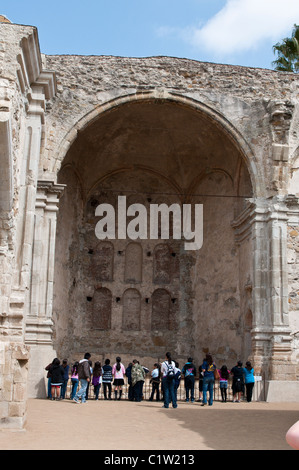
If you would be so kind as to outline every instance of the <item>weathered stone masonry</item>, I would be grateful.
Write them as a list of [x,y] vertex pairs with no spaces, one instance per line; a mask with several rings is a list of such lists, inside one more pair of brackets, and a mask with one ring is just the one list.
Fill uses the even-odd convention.
[[[168,57],[134,58],[95,56],[45,56],[40,53],[37,28],[0,22],[0,157],[1,161],[0,224],[1,351],[0,358],[0,405],[2,426],[21,427],[25,424],[27,396],[45,396],[45,367],[55,356],[78,360],[87,348],[99,360],[120,354],[125,362],[138,355],[149,367],[169,349],[181,362],[191,353],[198,364],[207,350],[212,352],[217,362],[232,365],[237,358],[253,360],[255,370],[266,378],[268,401],[298,399],[299,261],[299,147],[298,142],[299,104],[299,81],[297,75],[266,70],[215,64]],[[204,208],[204,246],[197,252],[186,252],[179,240],[120,240],[99,242],[94,235],[96,204],[105,201],[115,204],[118,193],[127,195],[129,203],[202,203]]]

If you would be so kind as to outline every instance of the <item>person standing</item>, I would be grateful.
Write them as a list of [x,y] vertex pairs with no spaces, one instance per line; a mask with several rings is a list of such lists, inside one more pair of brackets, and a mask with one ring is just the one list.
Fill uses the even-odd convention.
[[198,402],[201,402],[203,397],[203,378],[202,365],[200,365],[198,370],[199,374],[199,397]]
[[191,402],[194,402],[194,391],[195,379],[196,371],[195,367],[193,363],[193,358],[189,357],[187,361],[183,367],[181,372],[184,376],[184,380],[186,397],[186,402],[189,402],[189,392],[190,394]]
[[247,361],[246,363],[246,367],[243,369],[245,378],[246,398],[247,402],[251,402],[252,400],[252,396],[253,388],[255,383],[254,374],[254,370],[252,366],[250,361]]
[[52,400],[55,400],[55,394],[56,396],[56,400],[60,400],[61,398],[61,387],[63,383],[64,377],[64,369],[61,364],[59,359],[55,357],[52,364],[50,369],[51,373],[51,392]]
[[161,369],[163,389],[164,403],[163,408],[168,408],[171,401],[173,408],[177,408],[177,405],[175,389],[175,378],[174,380],[175,372],[175,363],[176,362],[172,361],[170,352],[166,352],[166,359],[161,365]]
[[233,393],[233,402],[237,402],[236,403],[240,402],[241,396],[244,392],[244,370],[242,366],[243,365],[241,361],[238,361],[236,366],[235,366],[231,369],[231,373],[233,377],[232,389]]
[[102,370],[101,363],[98,361],[96,361],[94,365],[92,379],[92,384],[94,387],[94,394],[95,400],[98,400],[99,398],[99,394],[101,386],[102,380]]
[[53,363],[53,360],[52,363],[48,364],[45,368],[46,371],[47,369],[47,380],[48,378],[47,385],[47,398],[50,399],[52,398],[51,391],[51,367]]
[[[112,367],[110,364],[110,359],[107,358],[104,365],[102,369],[102,381],[103,385],[104,399],[108,399],[111,400],[112,384],[113,377],[112,374]],[[107,394],[107,389],[108,391],[108,397]]]
[[133,365],[131,361],[126,369],[125,374],[127,378],[128,384],[128,399],[129,401],[133,401],[134,400],[133,391],[132,382],[131,373],[132,367]]
[[90,381],[88,381],[86,390],[86,394],[85,396],[87,401],[89,398],[89,389],[91,382],[92,379],[91,379],[93,371],[92,362],[91,360],[87,361],[89,362],[90,370]]
[[[112,369],[112,375],[114,376],[114,380],[113,385],[115,386],[114,391],[115,396],[115,400],[120,400],[122,395],[122,387],[124,384],[125,367],[124,366],[121,362],[121,358],[120,357],[116,357],[116,362],[113,366]],[[117,393],[119,390],[119,398],[117,398]]]
[[216,365],[213,363],[213,359],[211,354],[208,353],[202,365],[203,379],[203,402],[201,406],[205,406],[207,403],[207,392],[209,392],[209,403],[208,401],[209,406],[213,406],[213,392],[215,380],[214,373],[216,369]]
[[151,378],[150,382],[152,385],[152,390],[151,395],[149,399],[149,401],[153,401],[155,393],[156,393],[156,401],[159,401],[160,399],[160,393],[159,389],[160,383],[160,367],[158,363],[154,363],[154,368],[151,373]]
[[145,379],[145,373],[144,368],[138,363],[140,362],[135,359],[134,358],[131,371],[131,375],[133,391],[133,396],[135,401],[137,402],[141,402],[142,400],[142,389],[143,383]]
[[230,372],[227,368],[227,367],[228,366],[224,365],[218,370],[219,376],[219,382],[221,394],[222,402],[225,403],[227,402],[227,396],[228,380]]
[[61,398],[64,399],[66,395],[67,390],[67,386],[69,378],[69,366],[67,362],[67,358],[62,361],[62,366],[64,369],[64,377],[63,384],[61,388]]
[[180,385],[181,377],[181,369],[179,368],[179,364],[176,360],[175,363],[175,370],[174,385],[174,389],[176,400],[176,404],[177,402],[177,397],[178,389]]
[[71,376],[71,383],[72,385],[70,399],[72,400],[74,397],[76,393],[79,381],[78,376],[78,367],[79,363],[77,360],[72,367]]
[[75,397],[73,398],[73,402],[80,403],[79,399],[81,398],[81,404],[86,403],[86,394],[87,386],[90,381],[91,377],[91,373],[89,361],[91,354],[86,352],[83,359],[79,361],[78,370],[78,377],[80,384],[80,388],[76,393]]

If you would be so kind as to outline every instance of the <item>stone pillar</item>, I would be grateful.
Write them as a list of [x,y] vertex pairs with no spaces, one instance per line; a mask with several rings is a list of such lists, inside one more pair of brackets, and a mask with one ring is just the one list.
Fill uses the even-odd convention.
[[24,185],[21,189],[22,193],[20,197],[24,198],[24,212],[22,215],[22,232],[23,238],[21,260],[21,268],[20,285],[24,286],[27,290],[30,284],[32,257],[32,247],[34,232],[34,223],[35,207],[36,189],[38,174],[38,169],[40,154],[40,150],[42,131],[42,123],[39,115],[29,115],[27,120],[24,155],[26,169],[25,169],[27,177]]
[[44,385],[45,367],[56,355],[52,346],[52,312],[54,273],[55,246],[56,232],[56,219],[58,208],[59,197],[65,186],[56,184],[50,181],[39,181],[37,185],[36,204],[35,209],[33,246],[29,306],[29,312],[26,320],[25,343],[30,345],[32,361],[30,361],[29,376],[29,396],[36,396],[40,397],[45,396],[46,389]]
[[287,265],[287,233],[288,209],[283,196],[277,196],[270,199],[257,200],[252,223],[252,234],[254,246],[253,289],[253,309],[254,323],[252,333],[252,342],[253,346],[252,357],[256,373],[264,376],[267,382],[267,401],[281,400],[283,394],[284,400],[288,398],[288,383],[295,381],[296,368],[292,361],[291,333],[288,316],[288,288]]
[[12,239],[13,217],[12,211],[13,203],[13,162],[11,112],[11,93],[8,80],[1,80],[0,85],[0,166],[1,170],[0,175],[0,328],[1,340],[10,335],[9,320],[9,302],[11,293],[12,275],[11,261],[13,257],[13,246]]
[[289,324],[288,305],[288,275],[287,252],[287,228],[290,215],[290,210],[288,206],[289,197],[279,196],[266,199],[262,198],[251,200],[247,207],[232,224],[235,230],[236,242],[239,243],[251,234],[253,246],[253,265],[252,300],[253,322],[251,334],[252,342],[252,352],[250,358],[254,366],[256,375],[261,375],[265,378],[267,385],[267,401],[273,401],[281,400],[283,395],[283,400],[294,399],[293,389],[296,384],[296,366],[292,361],[292,336]]
[[[45,392],[44,376],[43,372],[45,365],[41,365],[35,358],[42,359],[37,347],[39,343],[36,338],[42,337],[49,346],[49,351],[45,359],[48,364],[53,358],[53,351],[50,339],[51,333],[51,320],[40,319],[36,320],[34,313],[36,295],[32,291],[32,281],[37,278],[32,269],[37,270],[36,260],[40,242],[39,233],[42,229],[43,222],[39,217],[39,211],[36,212],[36,202],[39,196],[38,181],[41,145],[44,134],[46,100],[54,96],[55,90],[55,76],[53,72],[42,71],[37,56],[30,52],[30,48],[25,43],[24,48],[27,62],[33,57],[29,75],[31,84],[28,90],[23,89],[26,94],[26,126],[24,134],[24,145],[20,186],[20,206],[21,210],[18,228],[20,248],[18,290],[24,290],[24,309],[23,336],[25,345],[30,351],[30,357],[28,367],[28,397],[44,396]],[[51,296],[51,283],[47,287],[43,281],[39,289],[48,289],[46,295]],[[51,195],[45,204],[51,208]],[[55,225],[52,224],[51,234],[55,233]],[[51,266],[47,274],[51,276]],[[50,187],[54,184],[50,183]],[[47,212],[51,212],[50,208]]]
[[23,427],[26,420],[27,382],[30,359],[34,363],[34,353],[25,340],[26,320],[30,310],[30,290],[35,220],[35,204],[42,142],[45,134],[45,118],[46,102],[54,97],[56,90],[55,72],[42,70],[42,61],[36,28],[6,25],[1,43],[1,59],[5,67],[1,70],[0,89],[0,164],[1,170],[0,183],[0,407],[1,427]]
[[0,416],[1,427],[16,429],[22,429],[26,420],[27,377],[29,350],[23,343],[24,307],[24,290],[13,285],[14,248],[13,237],[14,226],[13,211],[13,195],[14,191],[13,178],[13,148],[12,141],[11,104],[12,91],[7,80],[0,80],[0,166],[1,170],[0,179]]

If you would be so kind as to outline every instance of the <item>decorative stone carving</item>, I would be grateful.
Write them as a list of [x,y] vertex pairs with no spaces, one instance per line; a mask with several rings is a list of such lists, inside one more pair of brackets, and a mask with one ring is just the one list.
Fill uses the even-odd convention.
[[272,132],[272,139],[273,157],[274,161],[288,161],[289,153],[289,132],[294,109],[294,104],[289,101],[284,102],[279,102],[271,103],[270,107],[271,113],[270,121]]

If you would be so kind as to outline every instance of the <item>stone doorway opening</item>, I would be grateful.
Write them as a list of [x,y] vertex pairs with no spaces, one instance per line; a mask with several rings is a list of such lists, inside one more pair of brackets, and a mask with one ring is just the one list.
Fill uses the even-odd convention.
[[[225,129],[203,112],[175,101],[150,99],[124,103],[105,111],[80,131],[66,155],[58,175],[58,182],[67,185],[60,202],[57,226],[53,315],[54,327],[53,345],[59,357],[66,357],[71,361],[78,360],[87,349],[92,353],[94,360],[114,359],[119,354],[125,363],[137,357],[150,368],[156,360],[164,359],[165,352],[169,350],[182,363],[191,354],[198,365],[207,351],[212,352],[217,362],[232,365],[239,358],[246,360],[250,352],[250,331],[252,319],[248,313],[252,311],[252,243],[250,232],[237,241],[233,222],[246,207],[246,202],[253,194],[250,176],[241,151]],[[108,203],[116,208],[118,195],[126,196],[127,204],[140,203],[148,209],[151,204],[203,204],[203,247],[197,251],[185,251],[183,240],[174,239],[171,230],[169,240],[136,239],[99,240],[95,235],[96,218],[95,209],[100,203]]]

